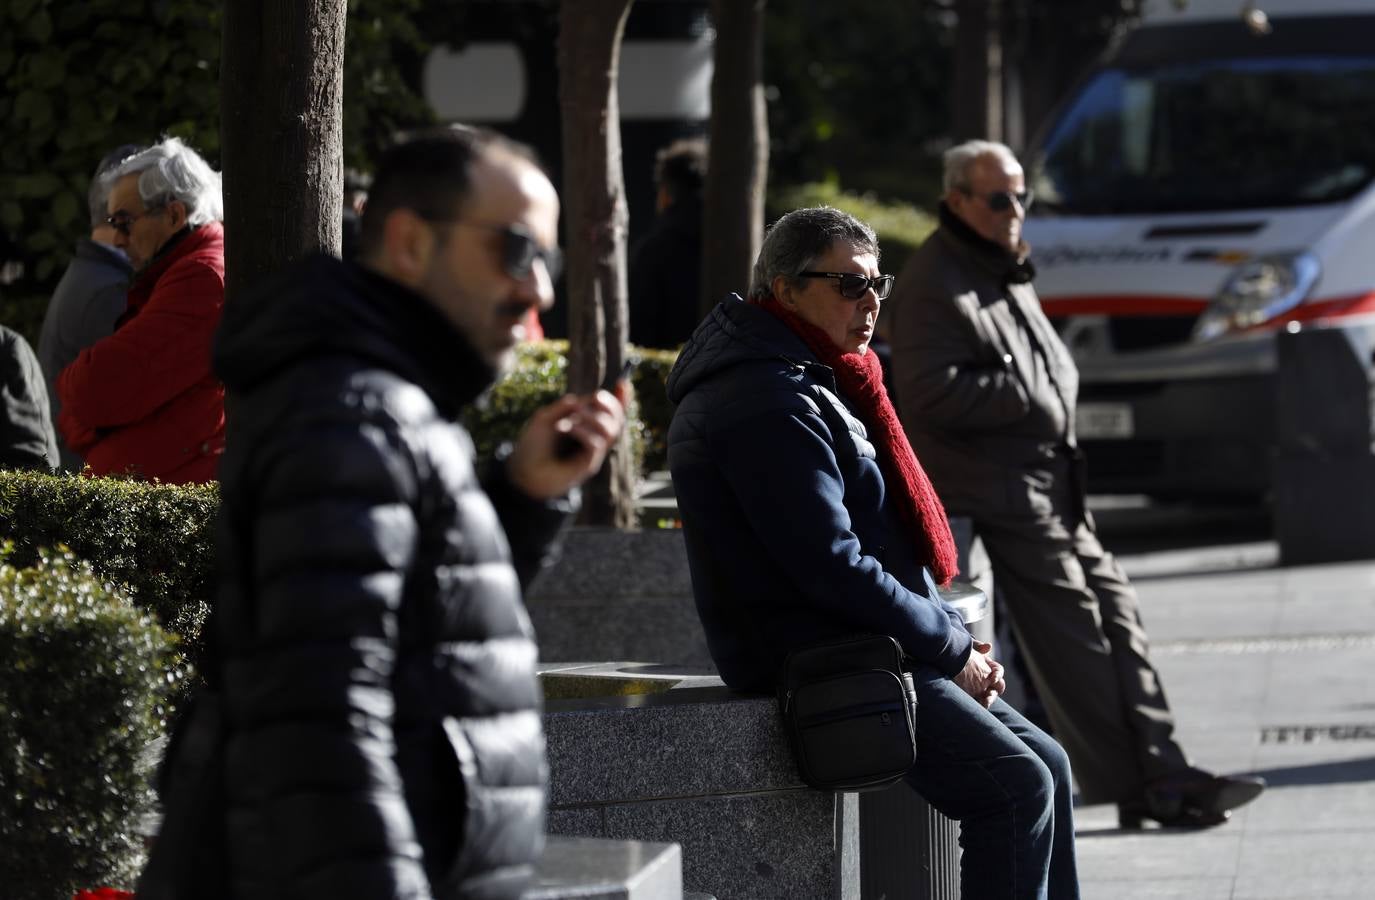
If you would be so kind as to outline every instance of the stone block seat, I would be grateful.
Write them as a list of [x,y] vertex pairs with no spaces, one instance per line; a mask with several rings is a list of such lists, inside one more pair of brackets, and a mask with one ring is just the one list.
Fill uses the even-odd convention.
[[[799,780],[773,696],[741,695],[725,687],[713,670],[693,601],[682,532],[573,529],[561,562],[537,581],[527,598],[541,649],[550,773],[550,834],[678,843],[683,849],[683,889],[727,900],[823,900],[957,898],[957,828],[903,783],[881,792],[834,794],[810,789]],[[984,594],[963,584],[947,595],[982,640],[991,637],[992,617]],[[653,660],[657,662],[561,662],[562,660]]]

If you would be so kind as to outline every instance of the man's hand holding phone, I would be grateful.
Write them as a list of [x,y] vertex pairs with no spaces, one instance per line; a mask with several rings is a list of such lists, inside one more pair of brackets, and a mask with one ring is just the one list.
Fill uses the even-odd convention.
[[592,394],[569,394],[536,411],[525,427],[508,462],[509,475],[513,483],[527,494],[538,499],[550,499],[564,495],[596,473],[624,427],[631,364],[627,363],[618,373],[613,373],[601,389]]

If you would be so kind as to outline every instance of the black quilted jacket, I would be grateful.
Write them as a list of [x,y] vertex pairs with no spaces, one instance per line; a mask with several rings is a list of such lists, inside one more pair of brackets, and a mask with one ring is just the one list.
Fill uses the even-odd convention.
[[536,572],[571,510],[570,504],[536,503],[504,481],[500,464],[480,479],[470,437],[454,418],[493,378],[451,325],[420,297],[378,276],[323,256],[298,266],[255,295],[227,306],[214,363],[227,388],[228,442],[222,465],[221,578],[217,626],[220,674],[229,717],[226,782],[233,894],[245,898],[506,898],[520,894],[542,842],[545,768],[533,639],[520,588]]

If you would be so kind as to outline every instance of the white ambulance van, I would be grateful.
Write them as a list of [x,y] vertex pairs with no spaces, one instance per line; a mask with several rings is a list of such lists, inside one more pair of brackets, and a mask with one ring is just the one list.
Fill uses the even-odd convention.
[[1088,455],[1090,491],[1184,498],[1265,496],[1270,486],[1270,451],[1275,433],[1276,335],[1282,330],[1349,317],[1352,326],[1375,317],[1375,188],[1375,0],[1186,0],[1147,0],[1143,19],[1070,94],[1028,153],[1028,179],[1036,198],[1024,230],[1038,271],[1037,292],[1081,369],[1079,435]]

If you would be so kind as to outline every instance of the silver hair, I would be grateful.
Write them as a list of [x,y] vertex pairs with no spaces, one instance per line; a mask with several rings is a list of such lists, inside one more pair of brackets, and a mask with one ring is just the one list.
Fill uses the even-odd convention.
[[121,163],[112,176],[113,181],[131,174],[139,174],[138,185],[140,197],[146,208],[151,209],[175,200],[183,203],[187,211],[187,223],[193,227],[223,219],[221,175],[213,170],[201,156],[176,137],[169,137]]
[[104,224],[107,216],[107,200],[114,181],[113,172],[123,162],[143,150],[142,146],[134,144],[126,144],[112,150],[101,159],[94,172],[87,192],[88,208],[92,228],[97,228]]
[[1017,157],[1009,147],[1002,143],[985,140],[970,140],[950,148],[944,154],[943,188],[946,193],[958,189],[968,189],[970,181],[970,170],[979,159],[990,156],[997,158],[1002,163],[1020,167]]
[[780,218],[768,230],[753,268],[749,293],[750,299],[762,299],[772,295],[774,279],[780,275],[791,278],[808,269],[838,241],[846,242],[862,252],[872,253],[876,259],[880,256],[877,237],[872,228],[848,213],[829,207],[795,209]]

